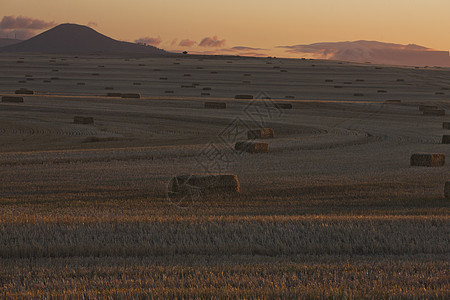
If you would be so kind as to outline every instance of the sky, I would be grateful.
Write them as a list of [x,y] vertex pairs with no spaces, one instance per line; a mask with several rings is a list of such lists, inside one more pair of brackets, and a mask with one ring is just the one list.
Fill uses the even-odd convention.
[[[0,18],[8,17],[28,19],[30,24],[42,22],[42,28],[35,24],[34,28],[0,28],[0,38],[16,32],[18,38],[29,37],[59,23],[74,23],[88,25],[100,32],[113,38],[130,42],[139,41],[154,45],[167,50],[214,53],[220,50],[230,53],[254,53],[262,56],[273,55],[291,57],[299,54],[279,46],[307,45],[315,43],[365,40],[404,44],[416,44],[439,50],[450,51],[450,38],[448,34],[450,27],[450,0],[266,0],[230,0],[226,1],[206,0],[75,0],[0,0]],[[14,22],[6,22],[6,27],[12,27]]]

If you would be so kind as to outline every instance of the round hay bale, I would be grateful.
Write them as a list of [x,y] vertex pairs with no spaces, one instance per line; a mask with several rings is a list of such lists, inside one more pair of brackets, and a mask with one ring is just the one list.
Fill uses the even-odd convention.
[[140,93],[126,93],[124,94],[123,95],[122,93],[121,98],[131,98],[140,99],[141,97]]
[[444,193],[445,199],[450,199],[450,181],[447,181],[445,184],[444,189]]
[[24,101],[23,97],[15,96],[2,96],[2,102],[9,103],[19,103],[24,102]]
[[76,124],[94,124],[94,120],[93,117],[89,117],[75,116],[74,119],[73,123]]
[[445,116],[445,110],[441,109],[430,109],[428,110],[424,110],[423,113],[424,116]]
[[267,153],[268,151],[268,144],[266,143],[256,142],[243,141],[239,142],[235,142],[235,150],[240,151],[238,152],[258,153]]
[[450,135],[443,135],[442,140],[442,144],[450,144]]
[[205,102],[204,104],[204,108],[211,109],[226,109],[227,104],[224,102]]
[[240,95],[235,95],[234,99],[254,99],[254,96],[253,95],[239,94]]
[[442,126],[444,130],[445,129],[450,129],[450,122],[443,122]]
[[176,196],[180,196],[196,194],[200,193],[203,194],[229,193],[234,194],[239,193],[240,187],[237,176],[232,174],[224,174],[222,175],[184,175],[173,177],[170,182],[168,188],[171,197]]
[[247,132],[247,135],[248,139],[263,139],[274,138],[274,130],[271,128],[260,128],[262,129],[251,130]]
[[30,95],[34,95],[35,93],[35,91],[26,89],[27,88],[22,88],[20,89],[15,91],[15,94],[21,94]]
[[413,166],[433,167],[437,167],[444,166],[445,164],[445,154],[435,153],[417,153],[412,155],[410,159],[410,165]]

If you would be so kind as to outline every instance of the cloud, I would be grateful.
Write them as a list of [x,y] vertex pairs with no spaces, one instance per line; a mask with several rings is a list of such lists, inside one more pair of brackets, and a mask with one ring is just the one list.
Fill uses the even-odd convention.
[[98,27],[98,24],[96,22],[92,21],[91,21],[86,25],[89,27]]
[[213,37],[205,37],[199,44],[199,46],[204,47],[223,47],[225,44],[226,40],[219,40],[216,35]]
[[311,58],[349,61],[358,62],[369,62],[383,64],[418,65],[446,65],[450,64],[450,59],[447,51],[439,51],[413,44],[405,45],[389,43],[385,43],[374,41],[355,41],[351,42],[318,43],[306,45],[282,46],[276,48],[284,48],[287,53],[296,54]]
[[268,49],[257,48],[241,46],[234,46],[236,47],[232,47],[231,49],[239,51],[253,51],[266,50]]
[[187,39],[183,39],[183,41],[182,39],[178,45],[178,46],[187,47],[191,47],[198,43],[195,41],[194,41]]
[[157,46],[160,44],[161,44],[162,40],[160,36],[156,37],[158,38],[150,37],[146,37],[140,38],[136,40],[135,39],[135,43],[148,44],[148,45]]
[[20,29],[39,30],[46,29],[52,27],[56,25],[54,22],[47,22],[42,20],[30,18],[29,17],[17,16],[19,17],[11,16],[4,16],[0,22],[0,28],[3,29]]

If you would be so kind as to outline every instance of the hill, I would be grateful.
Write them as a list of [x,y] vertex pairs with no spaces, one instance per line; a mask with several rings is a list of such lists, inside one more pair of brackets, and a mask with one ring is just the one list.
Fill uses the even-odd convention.
[[156,55],[155,56],[169,55],[170,53],[152,46],[146,46],[133,43],[115,40],[100,33],[89,27],[75,24],[61,24],[30,39],[11,45],[5,46],[0,48],[0,52],[23,52],[46,53],[121,53]]

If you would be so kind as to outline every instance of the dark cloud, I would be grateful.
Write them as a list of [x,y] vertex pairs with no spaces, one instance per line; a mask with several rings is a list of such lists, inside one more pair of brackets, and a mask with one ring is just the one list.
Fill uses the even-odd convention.
[[3,29],[20,29],[39,30],[46,29],[52,27],[56,25],[54,22],[47,22],[42,20],[30,18],[29,17],[17,16],[19,17],[11,16],[4,16],[0,22],[0,28]]
[[158,46],[162,41],[161,37],[158,36],[157,38],[151,37],[145,37],[135,40],[136,43],[146,44],[154,46]]
[[215,37],[205,37],[199,44],[199,46],[204,47],[222,47],[225,45],[226,41],[227,40],[219,40],[216,35]]
[[234,46],[236,47],[232,47],[231,49],[239,51],[254,51],[265,50],[267,49],[257,48],[241,46]]
[[187,39],[183,39],[183,41],[182,39],[178,45],[179,46],[187,47],[191,47],[195,45],[196,43],[197,45],[197,42]]

